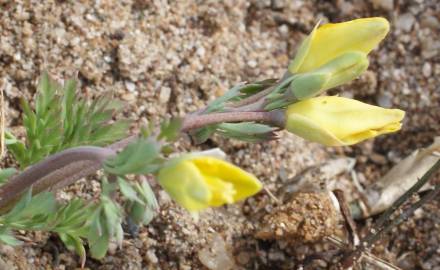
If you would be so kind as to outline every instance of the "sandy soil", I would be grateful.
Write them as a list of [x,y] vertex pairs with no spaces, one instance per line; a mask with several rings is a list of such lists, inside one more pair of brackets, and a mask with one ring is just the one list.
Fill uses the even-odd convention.
[[[129,104],[123,115],[135,120],[134,130],[145,122],[172,115],[181,115],[200,108],[238,82],[281,76],[300,41],[318,20],[336,22],[367,16],[385,16],[391,23],[391,32],[379,49],[371,54],[369,71],[352,84],[330,92],[386,107],[398,107],[408,112],[403,129],[396,134],[372,140],[353,147],[329,148],[306,142],[292,135],[282,132],[278,141],[256,144],[248,144],[215,137],[200,146],[194,146],[183,140],[179,148],[189,150],[219,147],[229,154],[230,160],[258,176],[269,191],[284,199],[288,182],[308,167],[339,158],[356,158],[355,172],[361,184],[367,187],[394,164],[417,148],[429,145],[439,132],[440,68],[440,2],[435,0],[303,1],[272,0],[180,1],[147,0],[101,1],[16,1],[0,0],[0,75],[6,95],[7,127],[20,133],[20,112],[18,98],[23,96],[30,99],[35,92],[35,82],[41,72],[46,69],[59,80],[77,75],[81,82],[81,93],[92,97],[109,91]],[[261,240],[256,233],[261,230],[263,217],[275,211],[276,201],[265,191],[241,204],[205,211],[197,221],[171,201],[159,188],[155,186],[161,208],[151,225],[140,229],[137,235],[126,234],[122,249],[112,248],[108,256],[100,262],[89,258],[86,266],[91,269],[296,269],[300,261],[317,250],[327,249],[327,245],[316,243],[322,236],[335,233],[343,235],[336,216],[329,215],[324,220],[315,209],[328,209],[326,196],[304,195],[303,200],[295,200],[281,212],[307,214],[318,223],[297,233],[283,234],[275,240]],[[375,253],[404,269],[440,269],[440,250],[439,205],[436,201],[417,212],[417,216],[398,228],[375,249]],[[78,257],[65,249],[55,237],[39,232],[20,236],[27,244],[17,248],[0,246],[0,256],[9,269],[74,269],[79,266]],[[354,190],[348,171],[341,170],[327,177],[345,190]],[[68,195],[83,195],[94,190],[93,183],[82,181],[64,191]],[[302,216],[287,216],[288,222],[301,222]],[[322,176],[322,172],[305,176],[313,180]],[[369,220],[358,223],[362,231],[369,224]],[[329,267],[324,263],[319,266],[324,269]],[[352,191],[353,198],[359,195]]]

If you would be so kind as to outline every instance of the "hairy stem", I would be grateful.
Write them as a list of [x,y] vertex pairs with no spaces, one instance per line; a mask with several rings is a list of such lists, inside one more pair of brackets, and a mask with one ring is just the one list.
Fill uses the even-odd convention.
[[51,190],[65,186],[83,177],[95,172],[99,169],[107,158],[114,156],[116,153],[112,148],[106,148],[90,146],[82,146],[65,150],[49,157],[38,163],[30,167],[23,172],[12,179],[4,185],[0,187],[0,209],[7,208],[13,202],[19,198],[21,194],[31,186],[33,186],[34,193],[38,193],[44,190],[50,189]]
[[254,121],[266,123],[274,125],[280,127],[284,127],[284,110],[276,110],[268,112],[228,112],[214,113],[203,115],[190,115],[184,119],[182,128],[182,132],[186,132],[193,129],[197,129],[208,125],[229,122],[245,122]]

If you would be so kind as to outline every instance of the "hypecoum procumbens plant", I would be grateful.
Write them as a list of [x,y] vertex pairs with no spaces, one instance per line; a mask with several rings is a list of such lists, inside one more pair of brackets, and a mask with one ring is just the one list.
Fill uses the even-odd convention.
[[[112,121],[114,115],[122,106],[107,96],[90,102],[75,94],[76,80],[69,80],[62,86],[45,74],[41,77],[34,111],[26,101],[22,102],[26,141],[19,140],[10,133],[6,133],[6,143],[9,151],[20,165],[22,171],[17,173],[11,168],[0,171],[0,180],[4,183],[0,187],[0,240],[10,244],[18,243],[11,233],[13,229],[34,230],[45,230],[57,233],[65,244],[85,258],[84,240],[86,240],[93,257],[100,258],[105,255],[110,241],[121,243],[123,235],[122,222],[149,224],[158,206],[153,193],[147,182],[133,181],[132,175],[152,175],[176,202],[192,213],[211,207],[216,207],[240,201],[259,192],[263,185],[256,177],[221,158],[204,153],[174,153],[173,144],[185,132],[201,143],[215,133],[226,137],[252,142],[259,142],[274,139],[279,130],[284,129],[305,139],[330,146],[349,145],[383,134],[399,130],[405,113],[397,109],[385,109],[350,99],[333,96],[316,96],[331,88],[350,82],[368,68],[367,54],[375,48],[388,32],[388,22],[382,18],[367,18],[334,24],[317,25],[299,48],[296,56],[282,78],[239,84],[201,110],[185,116],[164,121],[159,126],[151,125],[145,127],[139,135],[126,137],[129,122],[125,120]],[[99,198],[91,201],[76,199],[64,203],[56,201],[52,192],[101,169],[105,172],[101,182],[102,192]]]

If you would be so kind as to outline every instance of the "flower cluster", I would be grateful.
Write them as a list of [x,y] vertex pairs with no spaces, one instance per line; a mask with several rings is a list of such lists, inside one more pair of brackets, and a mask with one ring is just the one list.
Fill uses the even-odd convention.
[[[308,140],[330,146],[351,145],[376,136],[399,130],[405,113],[401,110],[382,108],[346,98],[334,96],[316,96],[327,90],[349,82],[356,78],[366,70],[369,64],[367,56],[389,32],[389,22],[383,18],[368,18],[333,24],[326,24],[320,27],[316,26],[300,47],[296,56],[289,65],[286,75],[271,88],[272,91],[263,98],[263,111],[270,112],[276,110],[284,113],[282,128]],[[217,206],[238,201],[261,191],[262,185],[256,178],[243,170],[220,159],[203,156],[185,155],[171,160],[160,171],[157,178],[162,187],[181,205],[193,213],[212,206]],[[249,123],[245,125],[235,124],[235,130],[227,130],[238,134],[256,135],[259,128],[254,125],[252,130]],[[247,87],[258,89],[264,84],[255,83]],[[271,129],[263,131],[272,133]],[[222,98],[222,102],[228,99]],[[220,105],[216,103],[212,107]]]
[[389,30],[389,25],[387,20],[383,18],[366,18],[340,23],[323,25],[315,28],[302,44],[296,56],[289,66],[290,80],[289,88],[284,94],[283,98],[289,100],[291,104],[286,109],[286,129],[291,132],[308,140],[331,146],[351,145],[376,136],[400,130],[404,112],[397,109],[387,109],[362,103],[351,99],[334,96],[313,97],[326,90],[349,82],[357,77],[367,69],[369,63],[366,55],[384,38]]

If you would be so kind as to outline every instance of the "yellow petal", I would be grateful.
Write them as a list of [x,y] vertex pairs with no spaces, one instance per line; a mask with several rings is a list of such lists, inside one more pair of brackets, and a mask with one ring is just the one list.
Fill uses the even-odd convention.
[[208,207],[209,207],[209,203],[212,199],[212,194],[202,175],[196,166],[188,160],[179,160],[178,162],[174,162],[172,165],[162,168],[159,173],[157,179],[160,184],[171,197],[178,203],[189,211],[199,211]]
[[235,166],[218,158],[196,155],[188,155],[172,160],[159,171],[157,178],[158,181],[174,200],[191,212],[196,212],[212,206],[220,206],[228,203],[232,203],[250,196],[261,190],[262,185],[254,176]]
[[286,129],[307,139],[331,146],[338,145],[350,145],[369,138],[399,130],[401,126],[400,122],[404,116],[404,112],[397,109],[387,109],[367,104],[351,99],[333,96],[324,96],[309,99],[295,103],[289,106],[286,112],[287,118]]
[[210,157],[196,157],[191,160],[194,164],[205,177],[221,179],[221,181],[232,184],[234,188],[235,192],[233,195],[234,202],[253,195],[260,191],[262,187],[261,182],[254,176],[250,174],[238,167],[231,164],[227,162],[216,158]]
[[[295,58],[289,66],[290,73],[301,73],[313,70],[325,64],[331,60],[348,51],[360,51],[367,54],[378,45],[379,42],[385,37],[389,30],[389,24],[386,19],[378,17],[358,19],[342,23],[326,24],[313,31],[300,48],[298,60]],[[303,45],[308,48],[302,48]]]
[[345,144],[337,138],[322,127],[316,124],[310,119],[299,114],[295,113],[288,113],[288,115],[285,129],[294,134],[308,140],[313,142],[317,142],[327,146],[341,146]]
[[233,184],[224,181],[220,178],[211,176],[212,175],[204,175],[204,177],[205,181],[213,195],[209,203],[210,206],[220,206],[229,203],[229,204],[234,203],[234,196],[237,192]]

